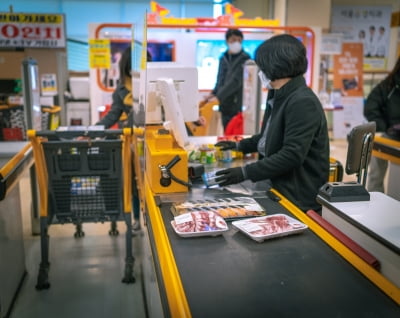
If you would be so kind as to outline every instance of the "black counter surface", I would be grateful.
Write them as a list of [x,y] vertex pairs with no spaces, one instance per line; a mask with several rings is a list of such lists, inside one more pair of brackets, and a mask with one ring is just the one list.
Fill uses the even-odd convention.
[[[167,200],[158,198],[159,206],[192,316],[197,318],[230,317],[366,317],[400,317],[400,307],[309,229],[300,234],[267,240],[260,244],[236,230],[228,223],[230,230],[218,237],[205,237],[183,238],[175,233],[170,223],[174,216],[170,213],[171,202],[177,198]],[[284,213],[293,217],[284,207],[265,196],[257,194],[253,196],[266,210],[268,214]],[[222,192],[204,190],[199,197],[192,196],[188,199],[231,197],[240,195],[227,194]]]

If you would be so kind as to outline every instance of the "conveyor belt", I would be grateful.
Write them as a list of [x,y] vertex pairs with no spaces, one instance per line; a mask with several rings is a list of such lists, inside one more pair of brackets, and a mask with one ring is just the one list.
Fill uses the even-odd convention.
[[[176,235],[171,226],[172,215],[169,210],[170,204],[164,202],[161,206],[161,214],[190,309],[192,317],[337,317],[400,317],[400,307],[312,232],[308,230],[301,234],[257,243],[231,227],[231,229],[220,237],[182,238]],[[285,208],[267,198],[261,198],[257,199],[266,209],[268,214],[281,213],[290,214]]]

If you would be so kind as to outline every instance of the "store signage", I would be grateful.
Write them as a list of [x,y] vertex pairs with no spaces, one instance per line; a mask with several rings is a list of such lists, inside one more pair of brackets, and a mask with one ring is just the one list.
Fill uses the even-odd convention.
[[64,48],[66,44],[65,35],[65,30],[64,15],[60,14],[41,14],[19,13],[8,13],[0,12],[0,47],[20,47],[43,48]]
[[111,65],[111,56],[110,39],[89,39],[89,60],[90,68],[104,68],[108,69]]
[[52,96],[57,94],[57,83],[56,74],[42,74],[41,77],[41,84],[42,96]]
[[170,11],[164,7],[160,6],[157,2],[151,0],[151,12],[147,14],[147,25],[173,25],[180,26],[195,25],[199,27],[235,26],[265,27],[272,27],[279,26],[280,22],[276,19],[272,20],[267,20],[257,17],[254,19],[244,19],[240,18],[243,14],[243,12],[230,4],[226,4],[225,7],[226,14],[215,18],[176,18],[168,15]]

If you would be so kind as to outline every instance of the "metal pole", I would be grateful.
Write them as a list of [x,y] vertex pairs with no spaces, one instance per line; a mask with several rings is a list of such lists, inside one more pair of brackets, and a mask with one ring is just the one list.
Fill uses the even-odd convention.
[[[33,58],[28,58],[22,61],[22,80],[24,103],[24,114],[26,129],[37,129],[37,122],[34,117],[38,116],[37,112],[39,111],[40,116],[39,91],[39,80],[37,77],[38,73],[37,68],[37,63]],[[32,198],[31,211],[31,226],[32,234],[35,235],[40,234],[39,205],[39,194],[37,190],[38,189],[36,181],[36,173],[33,165],[30,169],[30,182]],[[36,108],[39,107],[39,110]]]

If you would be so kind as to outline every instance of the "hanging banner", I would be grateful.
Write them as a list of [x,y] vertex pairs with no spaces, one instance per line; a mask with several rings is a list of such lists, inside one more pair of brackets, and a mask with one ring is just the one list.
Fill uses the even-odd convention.
[[343,40],[350,42],[358,42],[363,44],[363,49],[364,63],[363,67],[365,71],[378,70],[386,70],[390,44],[390,29],[392,6],[385,5],[367,6],[338,5],[332,7],[331,33],[342,33],[344,37]]
[[0,47],[20,47],[43,48],[63,48],[66,46],[65,31],[64,15],[60,14],[9,13],[0,12]]
[[363,96],[363,48],[361,43],[343,43],[342,48],[342,54],[338,55],[334,55],[333,82],[333,89],[336,91],[340,91],[342,96]]
[[246,26],[262,27],[277,26],[281,25],[278,19],[271,20],[273,19],[266,20],[259,17],[252,19],[240,18],[244,13],[240,10],[231,4],[226,4],[225,7],[226,14],[220,16],[216,18],[176,18],[172,16],[169,16],[170,11],[166,8],[154,1],[150,1],[151,12],[147,14],[147,21],[148,25],[157,25],[161,24],[166,25],[195,25],[201,27],[207,27],[207,28],[219,26],[233,26],[237,25]]

